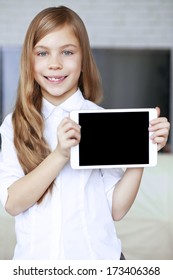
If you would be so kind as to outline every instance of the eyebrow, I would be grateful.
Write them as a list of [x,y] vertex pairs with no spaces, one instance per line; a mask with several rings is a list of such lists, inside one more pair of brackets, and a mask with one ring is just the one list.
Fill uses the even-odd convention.
[[[61,49],[70,47],[77,48],[78,48],[78,46],[73,44],[65,44],[65,45],[58,47]],[[37,45],[33,48],[35,49],[39,49],[37,48],[44,49],[51,49],[49,47],[42,45]]]

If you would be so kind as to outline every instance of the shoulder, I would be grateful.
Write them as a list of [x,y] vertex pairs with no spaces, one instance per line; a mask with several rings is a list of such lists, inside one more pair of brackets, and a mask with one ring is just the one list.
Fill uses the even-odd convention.
[[3,134],[10,134],[8,133],[12,134],[13,130],[12,119],[12,113],[11,113],[7,115],[3,121],[0,127],[0,133]]
[[4,119],[2,123],[1,128],[6,128],[4,127],[11,128],[12,126],[12,113],[11,113],[7,115]]
[[104,108],[98,105],[91,101],[87,100],[86,99],[82,109],[92,109],[99,110],[103,110]]

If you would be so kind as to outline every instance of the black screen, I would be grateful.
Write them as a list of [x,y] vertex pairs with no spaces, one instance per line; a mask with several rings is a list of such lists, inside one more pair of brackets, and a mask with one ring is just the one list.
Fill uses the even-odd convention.
[[81,126],[81,141],[79,147],[79,151],[80,155],[79,160],[79,166],[102,165],[114,165],[149,164],[149,134],[148,130],[149,122],[149,112],[99,112],[97,113],[79,113],[79,123]]

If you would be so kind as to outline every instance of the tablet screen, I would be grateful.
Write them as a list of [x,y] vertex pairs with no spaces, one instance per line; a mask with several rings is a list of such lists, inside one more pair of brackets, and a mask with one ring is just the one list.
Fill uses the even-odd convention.
[[138,112],[134,111],[122,112],[113,112],[100,111],[96,112],[78,112],[78,122],[81,127],[81,140],[78,146],[78,163],[79,167],[96,166],[125,166],[145,166],[150,164],[150,152],[149,133],[148,129],[149,125],[149,111],[142,111]]

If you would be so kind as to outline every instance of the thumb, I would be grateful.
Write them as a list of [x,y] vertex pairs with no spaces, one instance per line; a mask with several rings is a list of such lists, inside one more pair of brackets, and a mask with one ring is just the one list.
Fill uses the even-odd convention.
[[160,115],[160,108],[158,107],[156,107],[157,113],[158,118]]

